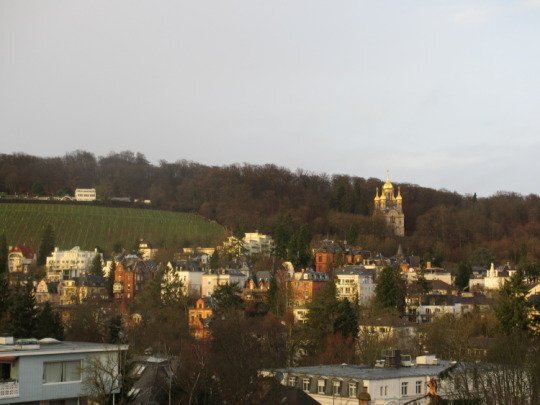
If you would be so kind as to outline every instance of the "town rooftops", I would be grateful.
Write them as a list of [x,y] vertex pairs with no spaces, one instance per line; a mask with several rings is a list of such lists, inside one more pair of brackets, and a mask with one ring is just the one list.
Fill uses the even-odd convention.
[[16,245],[12,247],[11,247],[9,251],[9,253],[18,253],[22,254],[25,258],[29,259],[33,259],[35,254],[32,249],[24,245]]
[[366,269],[364,266],[360,265],[349,265],[351,266],[346,266],[335,269],[334,270],[334,275],[338,276],[339,275],[355,275],[367,276],[371,276],[375,275],[373,269]]
[[33,339],[15,339],[8,337],[0,338],[0,359],[7,357],[14,357],[33,356],[48,355],[66,353],[82,353],[127,350],[129,345],[123,345],[99,343],[82,342],[60,341],[48,338],[39,340]]
[[440,361],[435,365],[416,365],[408,367],[400,367],[396,368],[386,367],[370,367],[362,365],[349,365],[345,364],[339,365],[325,365],[287,368],[275,370],[275,373],[314,376],[318,376],[332,378],[345,378],[361,380],[379,380],[420,376],[431,375],[437,375],[444,371],[454,364],[449,361]]

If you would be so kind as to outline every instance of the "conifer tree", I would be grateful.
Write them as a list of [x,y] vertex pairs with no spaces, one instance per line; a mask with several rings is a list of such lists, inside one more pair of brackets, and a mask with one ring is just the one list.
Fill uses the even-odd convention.
[[35,300],[30,285],[25,286],[18,286],[12,291],[10,303],[8,310],[9,323],[8,323],[10,331],[14,337],[23,338],[28,338],[33,337],[36,331],[36,320],[37,312]]
[[496,308],[496,312],[502,332],[508,333],[517,332],[527,330],[529,322],[528,317],[528,303],[526,297],[526,289],[524,285],[522,272],[518,270],[501,288],[499,292],[499,299]]
[[55,237],[54,230],[50,224],[46,226],[43,232],[41,241],[38,253],[37,264],[43,267],[46,263],[46,259],[53,251],[55,247]]
[[62,322],[59,313],[53,311],[51,306],[49,302],[46,302],[44,306],[40,312],[37,316],[36,321],[36,330],[35,337],[39,339],[44,338],[54,338],[60,340],[62,340],[64,336],[64,332]]
[[90,274],[101,276],[103,276],[103,270],[102,265],[101,256],[99,253],[93,258],[90,269]]
[[460,262],[457,268],[456,273],[455,282],[456,286],[463,290],[463,289],[469,285],[469,283],[470,277],[472,273],[472,269],[471,266],[466,263],[462,262]]
[[406,285],[405,281],[401,275],[399,269],[392,267],[385,267],[381,272],[379,276],[376,288],[376,303],[385,308],[395,308],[403,315],[405,308],[405,299]]
[[0,276],[7,274],[8,270],[8,246],[5,234],[1,234],[3,235],[0,235]]

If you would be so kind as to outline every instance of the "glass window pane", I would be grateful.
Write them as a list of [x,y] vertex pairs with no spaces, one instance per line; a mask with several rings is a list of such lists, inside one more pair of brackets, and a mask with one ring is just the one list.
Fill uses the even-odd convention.
[[69,362],[63,362],[63,381],[80,381],[81,379],[81,372],[80,361],[71,361]]
[[62,382],[62,362],[47,362],[49,363],[44,363],[43,380],[46,383]]

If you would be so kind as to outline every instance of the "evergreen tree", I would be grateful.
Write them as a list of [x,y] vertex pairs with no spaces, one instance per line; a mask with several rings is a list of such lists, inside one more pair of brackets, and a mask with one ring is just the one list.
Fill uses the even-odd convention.
[[278,218],[274,224],[273,229],[274,249],[275,256],[279,259],[286,259],[288,255],[287,251],[293,232],[293,227],[292,218],[290,214],[281,214]]
[[212,297],[215,301],[217,310],[222,311],[233,309],[240,309],[243,301],[240,295],[241,294],[241,290],[237,283],[230,284],[226,284],[215,287]]
[[121,337],[123,329],[123,323],[121,315],[117,315],[110,318],[108,325],[108,343],[116,344],[121,342]]
[[381,272],[379,276],[376,288],[376,297],[375,299],[377,304],[384,308],[395,308],[403,315],[405,308],[405,302],[406,284],[398,268],[390,267],[385,267]]
[[0,276],[7,274],[8,270],[8,246],[5,234],[1,234],[3,235],[0,235]]
[[455,281],[455,285],[461,289],[462,290],[469,285],[469,283],[470,277],[472,273],[472,269],[471,266],[466,263],[462,262],[461,261],[458,265],[456,272]]
[[424,294],[426,294],[429,292],[430,288],[429,284],[425,277],[424,272],[423,270],[420,270],[418,274],[416,282],[419,287],[420,287]]
[[289,260],[296,266],[307,266],[311,259],[310,243],[311,241],[311,233],[306,225],[302,225],[292,236],[289,242],[288,250]]
[[114,296],[113,288],[115,280],[115,271],[116,265],[114,261],[112,259],[107,278],[107,288],[108,294],[110,298],[113,298]]
[[39,339],[48,337],[49,338],[54,338],[60,340],[62,340],[64,336],[64,332],[62,322],[59,313],[53,311],[51,305],[47,301],[44,306],[40,312],[37,316],[36,321],[36,330],[35,337]]
[[35,300],[30,285],[26,286],[17,286],[12,292],[10,305],[8,309],[9,324],[10,331],[14,337],[21,338],[28,338],[33,337],[36,331],[36,322],[37,310]]
[[52,227],[49,223],[46,227],[43,233],[42,232],[42,237],[38,253],[37,264],[43,267],[46,263],[46,258],[54,251],[55,245],[55,235]]
[[7,324],[9,319],[8,316],[8,311],[10,306],[11,294],[8,283],[7,278],[4,274],[0,274],[0,331],[7,330],[8,326]]
[[341,327],[341,322],[335,325],[337,313],[338,303],[336,296],[336,286],[334,281],[330,279],[325,285],[313,298],[311,302],[307,306],[308,311],[307,316],[307,320],[305,326],[306,335],[309,339],[309,343],[307,349],[310,354],[315,354],[323,349],[325,340],[334,333],[335,326]]
[[217,249],[215,249],[210,258],[210,268],[213,270],[215,270],[219,268],[220,259],[219,254]]
[[101,256],[98,252],[98,254],[96,254],[92,261],[90,269],[90,274],[101,276],[103,276],[103,270]]
[[528,317],[528,303],[526,297],[526,293],[527,289],[524,285],[522,272],[518,271],[500,288],[498,303],[496,307],[496,312],[502,332],[508,333],[517,332],[527,330],[529,322]]
[[356,341],[358,334],[358,312],[355,308],[354,304],[347,299],[343,299],[338,302],[336,309],[336,317],[334,321],[334,333],[340,333],[344,338],[349,337]]

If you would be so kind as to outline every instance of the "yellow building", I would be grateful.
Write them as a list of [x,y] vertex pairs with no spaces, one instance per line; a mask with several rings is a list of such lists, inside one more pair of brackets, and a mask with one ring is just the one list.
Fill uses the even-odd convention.
[[391,226],[396,236],[404,236],[405,232],[404,225],[403,200],[399,188],[396,196],[394,192],[394,187],[390,181],[388,174],[387,179],[382,188],[380,195],[379,194],[379,190],[377,187],[374,202],[374,215],[382,215],[385,219],[388,225]]

